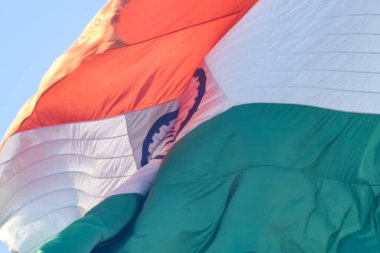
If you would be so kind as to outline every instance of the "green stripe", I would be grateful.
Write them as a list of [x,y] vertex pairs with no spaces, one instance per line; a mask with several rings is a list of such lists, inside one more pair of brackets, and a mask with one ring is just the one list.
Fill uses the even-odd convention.
[[131,224],[140,210],[144,201],[144,196],[137,194],[121,194],[109,197],[93,208],[82,218],[73,223],[57,235],[54,239],[43,245],[36,253],[67,253],[71,252],[80,253],[87,253],[94,249],[97,244],[103,242],[107,246],[107,240],[112,238],[121,231],[126,226]]
[[296,105],[264,104],[252,104],[233,108],[196,128],[175,145],[165,160],[154,186],[134,226],[130,229],[123,246],[113,252],[205,252],[226,253],[237,252],[278,253],[306,253],[337,252],[342,253],[379,252],[379,225],[380,209],[378,205],[380,178],[379,169],[380,153],[380,117],[375,115],[347,113]]

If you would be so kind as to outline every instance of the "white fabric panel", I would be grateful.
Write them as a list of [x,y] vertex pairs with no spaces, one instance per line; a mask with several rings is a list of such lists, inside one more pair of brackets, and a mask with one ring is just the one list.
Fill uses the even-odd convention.
[[376,0],[357,1],[351,0],[344,1],[334,0],[310,0],[306,1],[288,0],[261,0],[214,48],[207,56],[206,62],[215,78],[233,105],[264,102],[301,104],[345,111],[369,113],[380,113],[380,2]]
[[0,166],[7,161],[14,158],[23,152],[27,152],[31,148],[40,145],[53,142],[58,144],[61,142],[75,140],[101,140],[118,137],[126,134],[125,124],[123,116],[117,116],[117,117],[96,121],[80,122],[73,124],[64,124],[51,127],[44,127],[18,133],[7,141],[1,151],[0,160]]
[[116,117],[98,121],[75,123],[41,128],[19,133],[11,137],[4,147],[0,155],[0,239],[5,240],[13,248],[21,252],[31,252],[42,243],[47,240],[69,224],[80,217],[130,178],[137,170],[129,141],[124,114]]

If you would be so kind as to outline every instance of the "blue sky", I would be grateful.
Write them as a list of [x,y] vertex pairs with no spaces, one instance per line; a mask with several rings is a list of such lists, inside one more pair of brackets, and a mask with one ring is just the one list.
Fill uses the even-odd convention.
[[[82,30],[85,26],[102,6],[108,1],[104,0],[74,0],[58,1],[38,0],[36,1],[3,1],[0,5],[2,11],[0,17],[0,135],[2,136],[9,125],[24,102],[36,91],[41,78],[55,58],[65,51],[79,35]],[[0,242],[0,253],[4,253],[8,252],[7,247]]]

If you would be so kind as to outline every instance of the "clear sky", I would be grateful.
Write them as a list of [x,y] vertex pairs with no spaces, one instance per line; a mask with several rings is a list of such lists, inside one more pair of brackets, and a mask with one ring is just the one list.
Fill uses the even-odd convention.
[[[1,13],[0,18],[0,135],[3,136],[4,132],[15,116],[17,112],[24,102],[36,91],[41,78],[55,58],[65,51],[79,35],[82,30],[85,26],[102,6],[108,1],[104,0],[68,0],[62,1],[40,0],[34,1],[2,1],[0,4]],[[7,246],[0,242],[0,253],[8,253]]]

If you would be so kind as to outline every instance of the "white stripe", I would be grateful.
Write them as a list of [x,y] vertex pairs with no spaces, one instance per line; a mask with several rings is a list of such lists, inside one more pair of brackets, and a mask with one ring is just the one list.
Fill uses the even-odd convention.
[[[175,111],[182,105],[172,127],[178,131],[179,125],[188,115],[198,93],[198,80],[193,79],[180,99],[161,105],[103,120],[65,124],[41,128],[18,133],[10,138],[0,154],[0,239],[6,241],[14,249],[21,252],[31,252],[69,224],[83,216],[87,211],[107,197],[115,194],[132,193],[147,194],[153,182],[162,160],[158,159],[150,160],[148,164],[140,169],[142,144],[151,127],[162,115]],[[230,107],[222,91],[218,87],[206,67],[202,66],[207,76],[206,91],[196,112],[177,137],[176,141],[199,124]],[[172,145],[163,145],[168,140],[166,131],[159,131],[154,137],[154,144],[150,149],[153,155],[165,155]]]
[[262,0],[227,34],[207,56],[206,61],[217,82],[221,87],[233,105],[248,103],[287,103],[308,105],[345,111],[368,113],[380,113],[380,6],[377,0],[358,1],[350,0],[345,1],[333,0],[329,1],[319,0],[308,1],[284,0],[273,1]]
[[18,133],[8,139],[1,151],[0,158],[0,164],[13,159],[22,153],[34,148],[39,145],[43,145],[47,143],[51,143],[54,145],[60,146],[62,142],[76,140],[85,141],[109,139],[127,135],[124,117],[125,116],[122,115],[103,120],[82,122],[67,124],[63,124],[52,127],[43,127],[23,132]]
[[[41,128],[19,133],[11,137],[2,150],[0,160],[0,238],[8,242],[11,247],[21,252],[26,252],[28,248],[36,246],[45,237],[51,236],[78,218],[109,195],[112,191],[126,182],[137,170],[129,141],[124,114],[113,118],[89,122],[82,122]],[[71,216],[66,217],[56,210],[64,210],[70,206]]]

